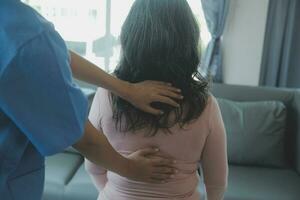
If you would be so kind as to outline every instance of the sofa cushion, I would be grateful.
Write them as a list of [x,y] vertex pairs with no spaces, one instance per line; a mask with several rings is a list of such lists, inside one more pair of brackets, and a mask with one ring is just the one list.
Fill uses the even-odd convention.
[[233,164],[244,165],[269,166],[270,167],[285,167],[286,165],[284,151],[284,138],[286,123],[286,109],[284,104],[278,101],[268,101],[246,102],[237,102],[218,98],[218,101],[224,122],[227,134],[228,152],[229,163]]
[[228,187],[225,196],[224,200],[299,200],[300,194],[300,175],[295,172],[295,171],[287,169],[275,169],[255,167],[229,166],[229,172]]

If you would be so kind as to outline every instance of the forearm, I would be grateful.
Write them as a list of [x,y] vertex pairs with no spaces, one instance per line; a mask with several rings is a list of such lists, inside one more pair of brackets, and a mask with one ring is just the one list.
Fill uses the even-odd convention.
[[110,144],[104,134],[100,134],[97,129],[92,126],[90,122],[87,122],[84,135],[80,140],[80,141],[73,145],[74,149],[75,148],[81,153],[89,160],[95,164],[103,167],[104,168],[124,176],[127,176],[128,171],[129,167],[129,160],[117,153]]
[[78,79],[79,80],[104,88],[111,91],[117,95],[126,98],[126,93],[128,86],[129,88],[129,83],[118,79],[110,75],[94,64],[85,59],[77,54],[71,51],[70,50],[71,64],[71,69],[74,77]]

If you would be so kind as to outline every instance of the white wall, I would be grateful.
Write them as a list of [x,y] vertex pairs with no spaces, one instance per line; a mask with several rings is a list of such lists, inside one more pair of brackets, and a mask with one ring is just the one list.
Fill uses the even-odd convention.
[[258,85],[259,79],[263,46],[269,0],[230,0],[230,8],[226,26],[224,31],[223,42],[223,49],[222,49],[224,57],[223,63],[224,71],[224,82],[230,84],[253,85]]

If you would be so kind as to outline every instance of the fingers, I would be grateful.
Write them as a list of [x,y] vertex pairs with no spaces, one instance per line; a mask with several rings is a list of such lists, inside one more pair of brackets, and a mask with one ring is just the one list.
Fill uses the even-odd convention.
[[159,151],[159,149],[157,148],[144,148],[146,149],[141,149],[135,152],[138,153],[140,155],[145,156],[150,155],[154,155],[158,153]]
[[162,153],[158,147],[152,146],[154,147],[151,147],[140,149],[134,152],[141,156],[146,156],[151,160],[155,161],[155,164],[160,163],[164,164],[164,161],[170,161],[170,163],[175,163],[173,158],[164,153]]
[[158,109],[156,109],[152,107],[149,105],[145,108],[144,107],[144,111],[154,115],[162,115],[163,113],[164,112]]
[[[159,102],[168,104],[174,107],[179,107],[180,105],[174,100],[170,98],[171,97],[182,99],[181,95],[178,95],[171,92],[161,91],[160,94],[158,94],[149,98],[151,101],[152,102]],[[150,105],[148,105],[144,108],[143,109],[144,111],[154,115],[162,115],[164,112],[161,110],[154,108]],[[170,97],[166,97],[169,96],[171,96]]]
[[157,163],[162,166],[158,166],[154,167],[153,172],[151,176],[151,180],[149,181],[156,183],[165,183],[170,181],[175,178],[175,175],[178,174],[179,170],[174,167],[168,166],[163,166],[166,165],[173,165],[171,164],[175,162],[173,161],[164,159],[160,159],[156,161],[158,162]]
[[155,174],[160,174],[173,175],[178,173],[178,170],[176,168],[166,167],[157,167],[154,171]]
[[160,183],[164,183],[168,182],[175,177],[173,176],[175,175],[160,174],[153,174],[151,178],[152,181],[155,182]]
[[164,96],[154,96],[154,97],[153,101],[157,101],[159,102],[168,104],[175,107],[179,107],[180,105],[175,101],[168,97]]
[[174,168],[174,166],[176,163],[176,161],[172,159],[164,158],[153,158],[152,160],[151,158],[152,165],[155,166],[165,166],[169,167]]
[[147,81],[143,81],[146,83],[159,85],[164,86],[170,86],[173,84],[161,81],[149,80],[145,80]]
[[173,87],[171,83],[169,83],[158,81],[145,81],[145,82],[154,86],[163,90],[167,90],[175,92],[181,92],[181,90],[175,87]]
[[151,160],[153,165],[157,165],[161,166],[162,165],[166,165],[170,164],[172,165],[176,163],[176,161],[170,156],[166,154],[161,152],[158,147],[149,147],[151,148],[146,148],[138,150],[134,153],[137,153],[138,155],[146,157]]
[[[171,160],[173,163],[174,158],[173,160],[173,157],[165,153],[163,153],[159,150],[151,154],[148,154],[148,158],[151,159],[162,159]],[[157,147],[152,147],[155,148]]]
[[165,183],[170,181],[175,178],[175,175],[180,171],[175,168],[169,167],[156,167],[154,170],[150,181],[156,183]]
[[167,90],[172,92],[179,93],[181,92],[181,90],[175,87],[167,85],[163,85],[161,86],[162,85],[156,87],[163,90]]

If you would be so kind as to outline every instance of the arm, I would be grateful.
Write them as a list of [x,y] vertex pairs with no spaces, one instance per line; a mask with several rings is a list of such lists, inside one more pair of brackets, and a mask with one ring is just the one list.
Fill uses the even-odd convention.
[[[87,159],[85,159],[85,168],[92,180],[97,189],[100,191],[105,187],[107,180],[107,171],[103,166],[97,165]],[[93,100],[88,117],[92,125],[101,133],[103,132],[102,128],[101,119],[102,107],[104,106],[100,106],[100,105],[102,101],[105,96],[99,92],[99,88],[94,96]]]
[[101,166],[106,169],[108,169],[124,176],[128,176],[129,172],[130,162],[125,158],[116,152],[110,144],[104,134],[98,130],[88,121],[86,125],[83,137],[79,141],[72,146],[83,154],[87,159],[91,161],[96,165]]
[[156,154],[157,150],[151,148],[138,151],[130,156],[129,159],[122,156],[114,150],[103,133],[99,131],[88,121],[85,128],[84,135],[78,142],[73,145],[73,147],[82,153],[84,157],[85,157],[96,165],[100,165],[104,168],[119,174],[122,176],[127,177],[133,180],[147,182],[159,183],[166,180],[170,179],[171,175],[175,173],[173,165],[174,165],[174,161],[162,158],[148,159],[146,155]]
[[179,94],[179,90],[174,88],[168,84],[156,81],[146,81],[139,83],[133,84],[116,78],[108,74],[95,65],[73,52],[70,50],[71,60],[71,67],[74,77],[78,79],[107,89],[111,91],[115,94],[123,98],[142,110],[154,114],[160,114],[160,111],[151,107],[150,104],[151,102],[158,101],[172,105],[176,107],[178,104],[171,98],[180,99],[184,98]]
[[210,100],[210,117],[209,122],[210,132],[207,137],[203,152],[201,161],[202,163],[203,172],[207,195],[208,200],[219,200],[223,199],[223,196],[227,186],[228,167],[227,160],[226,135],[224,126],[220,111],[216,100],[213,96]]

